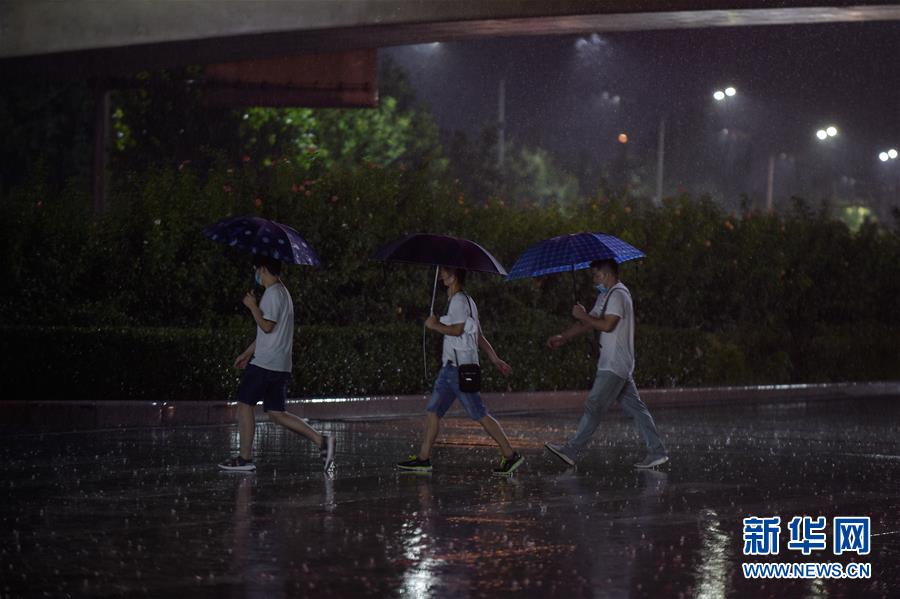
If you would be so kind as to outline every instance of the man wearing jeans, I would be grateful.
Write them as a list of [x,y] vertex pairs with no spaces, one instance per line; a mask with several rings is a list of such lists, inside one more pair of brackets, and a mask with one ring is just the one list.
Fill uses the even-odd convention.
[[458,398],[470,419],[479,423],[498,445],[502,455],[500,464],[493,472],[499,475],[510,475],[523,463],[524,458],[512,448],[508,439],[498,421],[486,411],[479,392],[464,392],[460,390],[458,365],[479,363],[478,352],[479,348],[484,350],[496,368],[505,376],[509,376],[513,369],[496,354],[495,350],[484,336],[481,330],[477,307],[463,289],[466,271],[461,269],[440,267],[440,279],[447,289],[449,301],[447,314],[439,319],[432,313],[424,324],[427,328],[443,336],[442,367],[435,382],[432,395],[426,408],[425,433],[418,453],[397,464],[398,468],[405,471],[432,472],[431,456],[433,446],[438,434],[441,420],[454,401]]
[[653,468],[668,461],[667,451],[659,436],[653,418],[639,396],[633,380],[634,362],[634,312],[630,292],[618,279],[618,265],[613,259],[591,262],[592,279],[599,293],[596,303],[589,314],[580,303],[573,308],[572,315],[578,322],[562,333],[549,338],[548,347],[556,349],[575,337],[593,330],[601,331],[601,349],[596,377],[585,404],[585,409],[574,436],[563,444],[545,443],[546,448],[570,466],[575,465],[575,460],[587,445],[605,413],[614,401],[618,401],[624,411],[634,419],[636,427],[646,444],[647,454],[644,460],[635,464],[636,468]]

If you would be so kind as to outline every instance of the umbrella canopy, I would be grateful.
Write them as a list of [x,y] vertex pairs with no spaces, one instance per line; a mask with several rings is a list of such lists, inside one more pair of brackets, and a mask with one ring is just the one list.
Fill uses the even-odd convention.
[[314,249],[292,227],[259,217],[241,216],[222,220],[204,229],[203,234],[213,241],[231,246],[254,255],[266,256],[285,263],[314,266],[320,266],[320,261]]
[[643,252],[614,236],[601,233],[580,233],[560,236],[542,241],[530,247],[517,259],[506,279],[510,280],[578,270],[588,268],[592,261],[612,259],[619,263],[634,259],[645,257]]
[[484,248],[475,242],[465,239],[441,235],[419,233],[406,236],[383,247],[372,258],[376,260],[452,267],[504,276],[508,273],[497,259]]
[[[383,247],[374,254],[373,259],[382,261],[441,266],[445,266],[505,276],[507,272],[497,259],[492,256],[485,248],[470,240],[441,235],[419,233],[406,236]],[[423,352],[423,368],[426,381],[428,377],[425,329],[423,326],[422,348]],[[430,313],[433,313],[436,293],[439,269],[436,267],[433,285]]]

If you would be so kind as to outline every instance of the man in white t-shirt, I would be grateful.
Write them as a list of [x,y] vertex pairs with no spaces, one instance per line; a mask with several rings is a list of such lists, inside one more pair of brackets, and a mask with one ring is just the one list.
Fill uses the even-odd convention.
[[326,473],[331,473],[334,464],[335,436],[321,434],[308,425],[306,421],[286,411],[287,390],[292,366],[292,348],[294,332],[294,316],[291,295],[280,279],[281,265],[279,261],[260,256],[253,259],[255,282],[265,287],[259,306],[251,291],[242,299],[256,323],[256,339],[234,362],[235,367],[244,371],[237,393],[240,442],[240,454],[219,464],[222,470],[251,471],[257,469],[251,455],[255,429],[255,405],[261,400],[270,420],[309,439],[319,447]]
[[646,444],[647,454],[644,460],[634,465],[638,469],[653,468],[668,461],[668,453],[660,438],[654,421],[645,404],[640,398],[633,380],[635,358],[634,345],[634,312],[630,292],[618,279],[618,264],[612,260],[591,262],[591,274],[599,295],[592,310],[588,313],[580,303],[573,307],[572,315],[578,322],[562,333],[548,339],[549,348],[556,349],[573,338],[597,329],[601,332],[600,343],[601,348],[596,377],[585,404],[585,409],[575,435],[564,444],[545,443],[546,448],[569,465],[574,465],[578,454],[585,449],[605,413],[614,401],[618,401],[624,411],[634,419],[636,427]]
[[431,458],[432,448],[438,434],[440,421],[455,400],[459,400],[469,417],[480,424],[499,446],[502,456],[500,464],[493,472],[499,475],[510,475],[524,462],[524,458],[512,448],[499,422],[488,413],[478,391],[468,392],[460,390],[459,365],[479,364],[478,348],[483,349],[497,369],[505,376],[511,375],[512,369],[505,361],[501,360],[482,332],[476,304],[463,289],[466,274],[465,270],[446,267],[441,267],[439,273],[442,282],[446,287],[449,301],[447,314],[439,319],[435,314],[431,314],[424,324],[427,328],[443,335],[442,367],[435,382],[433,392],[426,408],[425,434],[418,454],[396,465],[403,471],[432,472]]

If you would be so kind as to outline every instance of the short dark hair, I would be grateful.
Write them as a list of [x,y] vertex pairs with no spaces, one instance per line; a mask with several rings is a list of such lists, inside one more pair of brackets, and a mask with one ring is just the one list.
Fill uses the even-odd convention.
[[447,271],[452,272],[460,286],[464,286],[466,281],[467,271],[464,269],[456,267],[448,267],[444,267]]
[[274,276],[278,276],[281,274],[282,266],[281,262],[270,257],[258,255],[253,257],[253,267],[264,267]]
[[604,259],[602,260],[595,260],[590,263],[590,268],[595,269],[601,270],[605,268],[611,271],[617,279],[619,275],[619,269],[618,264],[615,260],[611,259]]

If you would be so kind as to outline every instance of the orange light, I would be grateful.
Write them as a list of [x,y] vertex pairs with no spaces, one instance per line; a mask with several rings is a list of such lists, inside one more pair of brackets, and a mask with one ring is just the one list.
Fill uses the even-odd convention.
[[624,133],[620,133],[617,138],[619,143],[625,144],[628,143],[628,136]]

